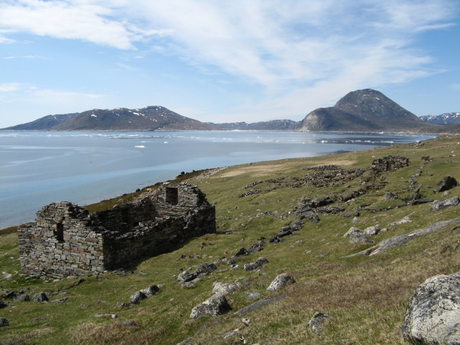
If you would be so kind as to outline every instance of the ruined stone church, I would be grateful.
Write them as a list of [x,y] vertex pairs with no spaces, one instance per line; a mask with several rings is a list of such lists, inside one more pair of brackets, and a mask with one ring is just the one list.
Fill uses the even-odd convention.
[[18,229],[21,268],[24,273],[33,276],[48,276],[56,278],[62,278],[90,273],[98,273],[119,268],[131,266],[140,260],[173,250],[190,238],[216,232],[215,215],[215,208],[207,201],[204,193],[196,187],[185,183],[177,184],[165,183],[151,195],[147,196],[140,201],[119,206],[103,211],[92,213],[74,203],[66,202],[55,202],[43,207],[37,214],[36,221],[22,226]]

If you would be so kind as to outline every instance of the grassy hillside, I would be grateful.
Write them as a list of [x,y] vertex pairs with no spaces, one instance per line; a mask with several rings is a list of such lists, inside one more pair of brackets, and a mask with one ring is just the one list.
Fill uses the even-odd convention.
[[[28,280],[20,275],[16,233],[7,233],[0,238],[0,272],[12,273],[13,278],[0,280],[0,299],[10,304],[0,311],[0,317],[7,317],[11,326],[0,328],[0,344],[176,344],[188,338],[190,344],[403,344],[399,329],[409,298],[416,287],[428,277],[439,274],[449,274],[460,270],[459,224],[455,224],[378,255],[346,257],[367,248],[373,244],[351,244],[343,236],[352,225],[361,229],[378,224],[387,229],[372,237],[375,242],[441,221],[460,216],[460,205],[439,211],[431,211],[428,203],[408,207],[404,200],[411,200],[416,190],[423,198],[444,199],[460,194],[460,187],[453,188],[447,196],[432,191],[441,178],[449,175],[459,179],[460,136],[449,136],[417,143],[321,157],[275,161],[230,167],[191,177],[190,183],[198,185],[216,207],[218,233],[194,239],[176,251],[146,260],[126,274],[107,272],[97,277],[85,276],[80,280]],[[243,284],[237,292],[227,297],[232,308],[231,312],[217,317],[189,318],[192,308],[210,297],[213,285],[217,281],[226,283],[238,281]],[[270,236],[277,234],[284,225],[299,218],[295,211],[299,204],[328,196],[336,201],[330,205],[330,210],[343,210],[337,213],[320,213],[318,223],[304,218],[302,229],[276,243],[269,243]],[[247,248],[263,237],[265,241],[264,250],[235,259],[239,265],[251,262],[262,256],[270,261],[259,270],[246,272],[241,268],[233,269],[222,259],[231,257],[242,247]],[[190,288],[180,287],[176,275],[205,262],[216,262],[218,269]],[[376,174],[368,170],[374,157],[401,155],[409,158],[411,165],[393,172]],[[285,294],[280,300],[244,315],[250,322],[246,325],[233,313],[255,301],[246,301],[248,292],[259,292],[262,299]],[[22,290],[32,296],[39,291],[51,293],[50,303],[18,302],[5,298],[6,290]],[[128,302],[131,294],[152,284],[160,285],[160,293],[131,307],[117,307],[117,302]],[[297,281],[280,292],[270,293],[265,290],[277,274],[289,272]],[[321,333],[311,333],[307,322],[318,311],[330,316]],[[325,165],[339,165],[344,171],[322,171],[307,169]],[[338,199],[361,189],[367,192],[345,202]],[[96,318],[97,314],[117,314],[117,318]],[[224,339],[223,334],[236,329],[238,334]],[[347,174],[350,169],[363,169],[363,174]],[[399,198],[386,200],[387,191]],[[68,297],[68,302],[51,302]],[[398,222],[408,215],[410,222]],[[100,209],[101,205],[91,205],[92,209]],[[129,195],[120,200],[129,200]]]

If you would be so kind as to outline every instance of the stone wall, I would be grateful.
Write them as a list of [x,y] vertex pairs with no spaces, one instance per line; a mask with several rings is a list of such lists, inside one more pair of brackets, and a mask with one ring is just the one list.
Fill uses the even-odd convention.
[[391,156],[386,156],[382,158],[378,158],[373,160],[372,164],[372,168],[374,171],[383,172],[389,172],[397,170],[401,168],[406,167],[409,165],[409,160],[407,157],[399,156],[393,156],[389,155]]
[[135,203],[130,203],[107,210],[91,214],[80,206],[69,202],[57,202],[43,207],[37,214],[36,222],[27,224],[18,229],[20,259],[23,272],[33,276],[50,276],[60,278],[114,269],[131,265],[139,260],[173,250],[192,237],[215,232],[215,208],[207,202],[205,195],[198,188],[185,184],[165,184],[154,193]]
[[100,272],[104,271],[103,262],[103,241],[102,234],[97,232],[92,224],[92,217],[87,211],[75,204],[68,202],[57,202],[43,207],[37,214],[37,222],[28,224],[18,229],[19,246],[21,267],[24,273],[33,276],[40,276],[45,275],[59,278],[84,274],[88,272]]

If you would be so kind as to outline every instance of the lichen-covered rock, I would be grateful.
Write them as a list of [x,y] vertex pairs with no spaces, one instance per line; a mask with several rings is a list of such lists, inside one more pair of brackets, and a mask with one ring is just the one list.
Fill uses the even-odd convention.
[[219,295],[215,295],[202,303],[193,308],[190,317],[194,319],[205,316],[217,316],[223,314],[227,312],[231,309],[225,296],[217,294]]
[[267,291],[273,292],[283,288],[287,285],[295,283],[295,279],[290,275],[286,273],[285,273],[278,275],[271,283],[267,289]]
[[153,296],[159,291],[159,287],[156,285],[152,285],[148,287],[140,290],[140,292],[144,294],[147,298],[149,298]]
[[235,283],[227,283],[215,282],[213,287],[212,294],[216,295],[214,294],[226,295],[234,293],[241,285],[242,284],[237,282]]
[[30,296],[26,294],[20,294],[19,296],[15,297],[13,301],[16,302],[26,301],[30,301]]
[[449,207],[456,206],[460,203],[460,200],[458,196],[456,196],[451,198],[443,200],[437,200],[430,204],[430,209],[436,211]]
[[370,244],[374,243],[374,241],[367,237],[365,233],[364,235],[364,232],[355,232],[350,235],[349,242],[351,244]]
[[309,328],[314,332],[316,333],[320,333],[322,331],[321,324],[326,321],[327,318],[329,318],[329,315],[324,314],[320,312],[316,312],[311,319],[308,324]]
[[198,267],[195,272],[197,275],[202,274],[207,274],[211,273],[217,269],[217,266],[213,263],[204,263],[199,266]]
[[365,235],[372,236],[377,235],[380,231],[380,227],[377,223],[377,225],[368,227],[367,228],[363,230],[363,232]]
[[356,233],[362,233],[362,230],[356,227],[352,227],[342,236],[345,238],[350,236]]
[[34,295],[33,300],[35,303],[39,303],[46,302],[49,300],[47,294],[43,292],[41,292]]
[[401,328],[401,333],[403,338],[414,343],[431,345],[446,344],[460,344],[460,273],[456,273],[448,276],[444,275],[435,276],[428,279],[416,289],[409,302]]
[[143,300],[147,298],[147,297],[143,292],[139,291],[137,291],[130,297],[129,302],[132,304],[139,304],[141,300]]
[[259,257],[255,262],[246,264],[244,265],[244,269],[245,271],[249,271],[254,270],[260,267],[265,263],[266,263],[270,262],[265,258],[263,257]]

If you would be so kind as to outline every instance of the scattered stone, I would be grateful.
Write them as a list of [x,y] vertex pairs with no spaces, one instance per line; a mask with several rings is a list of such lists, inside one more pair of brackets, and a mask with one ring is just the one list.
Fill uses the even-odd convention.
[[41,292],[34,295],[33,300],[36,304],[37,303],[47,302],[49,299],[46,293],[42,292]]
[[434,190],[435,193],[437,193],[449,190],[457,186],[458,184],[457,180],[454,178],[450,176],[446,176],[439,182],[437,186]]
[[251,254],[255,252],[262,251],[264,248],[264,242],[262,241],[257,242],[259,243],[253,244],[247,250],[249,254]]
[[7,272],[2,272],[3,278],[3,279],[7,280],[12,278],[12,274],[6,273]]
[[10,326],[9,325],[9,323],[8,319],[1,317],[0,320],[0,327]]
[[0,300],[0,309],[1,309],[5,308],[9,305],[3,301]]
[[188,271],[186,271],[178,275],[177,279],[181,285],[185,286],[187,284],[186,283],[194,281],[195,282],[199,281],[203,277],[216,270],[217,270],[217,266],[213,263],[204,263],[199,266],[198,267],[195,272],[192,273]]
[[250,322],[250,319],[248,318],[244,318],[241,320],[245,326],[249,326]]
[[121,302],[117,302],[116,306],[120,308],[126,308],[130,307],[130,304],[129,303]]
[[132,322],[128,320],[125,320],[122,324],[127,327],[135,327],[138,325],[134,322]]
[[320,312],[316,312],[311,319],[308,324],[309,328],[315,333],[319,333],[322,331],[321,324],[326,321],[327,318],[329,318],[329,315],[324,314]]
[[244,247],[240,249],[239,249],[237,253],[236,252],[235,256],[239,257],[237,256],[242,256],[249,255],[249,253]]
[[380,226],[378,225],[374,225],[376,226],[370,226],[363,230],[363,232],[365,235],[372,236],[377,235],[380,231]]
[[159,287],[156,285],[152,285],[144,289],[141,289],[140,292],[144,294],[147,298],[149,298],[153,296],[159,291]]
[[211,273],[216,270],[217,270],[217,266],[213,263],[203,263],[197,268],[195,273],[199,275],[200,274],[207,274]]
[[51,302],[56,303],[63,303],[68,302],[68,297],[63,297],[65,298],[57,299],[56,299]]
[[255,302],[250,305],[243,308],[234,313],[234,316],[241,316],[249,312],[253,311],[262,307],[263,306],[270,304],[279,300],[283,298],[285,294],[281,294],[281,295],[268,299],[262,300]]
[[410,216],[406,216],[404,217],[400,220],[394,223],[396,225],[400,225],[408,223],[410,223],[413,221],[410,218]]
[[267,291],[273,292],[278,290],[284,288],[286,285],[295,283],[295,279],[290,275],[286,273],[285,273],[278,275],[271,283],[267,289]]
[[460,273],[456,273],[448,276],[444,275],[435,276],[428,279],[416,289],[410,300],[400,329],[403,338],[413,343],[422,344],[460,344],[460,329],[459,325],[460,315]]
[[143,300],[147,298],[147,297],[143,292],[139,291],[137,291],[130,297],[129,302],[132,304],[139,304],[141,300]]
[[419,229],[414,230],[406,234],[391,237],[380,242],[376,245],[372,247],[366,249],[360,252],[344,257],[352,257],[358,255],[376,255],[386,250],[403,245],[411,240],[416,238],[439,230],[448,225],[456,223],[460,221],[460,217],[458,217],[453,219],[445,221],[440,221],[433,224],[429,226]]
[[355,232],[350,235],[349,243],[352,244],[363,244],[374,243],[374,241],[367,237],[364,233],[365,232]]
[[228,264],[226,265],[232,266],[237,264],[235,263],[237,263],[235,259],[231,258],[229,258],[230,259],[227,259],[226,263]]
[[394,194],[390,192],[386,192],[384,196],[385,198],[385,200],[393,200],[398,199],[398,195]]
[[356,227],[352,227],[342,236],[345,238],[357,233],[361,234],[362,232],[363,231]]
[[19,296],[15,297],[13,301],[15,302],[30,301],[30,296],[26,294],[20,294]]
[[197,275],[188,271],[184,271],[184,272],[178,275],[177,280],[182,284],[191,281],[197,277]]
[[239,334],[240,332],[239,328],[234,330],[230,331],[222,334],[223,339],[227,339],[235,336]]
[[238,282],[234,283],[224,283],[216,282],[212,285],[214,285],[212,292],[215,296],[215,294],[226,295],[234,293],[242,284]]
[[117,318],[117,314],[94,314],[94,317],[99,318],[110,318],[114,319]]
[[460,203],[460,200],[458,196],[456,196],[451,198],[443,200],[437,200],[430,204],[430,209],[436,211],[449,207],[456,206]]
[[263,257],[259,257],[255,262],[246,264],[244,265],[244,269],[245,271],[249,271],[254,270],[260,267],[265,263],[269,263],[269,261],[265,258]]
[[193,319],[199,318],[205,316],[217,316],[225,313],[231,310],[226,298],[222,295],[215,295],[210,298],[199,305],[194,307],[189,317]]
[[256,300],[260,298],[261,296],[261,294],[257,292],[248,292],[246,299],[246,301],[252,300]]

